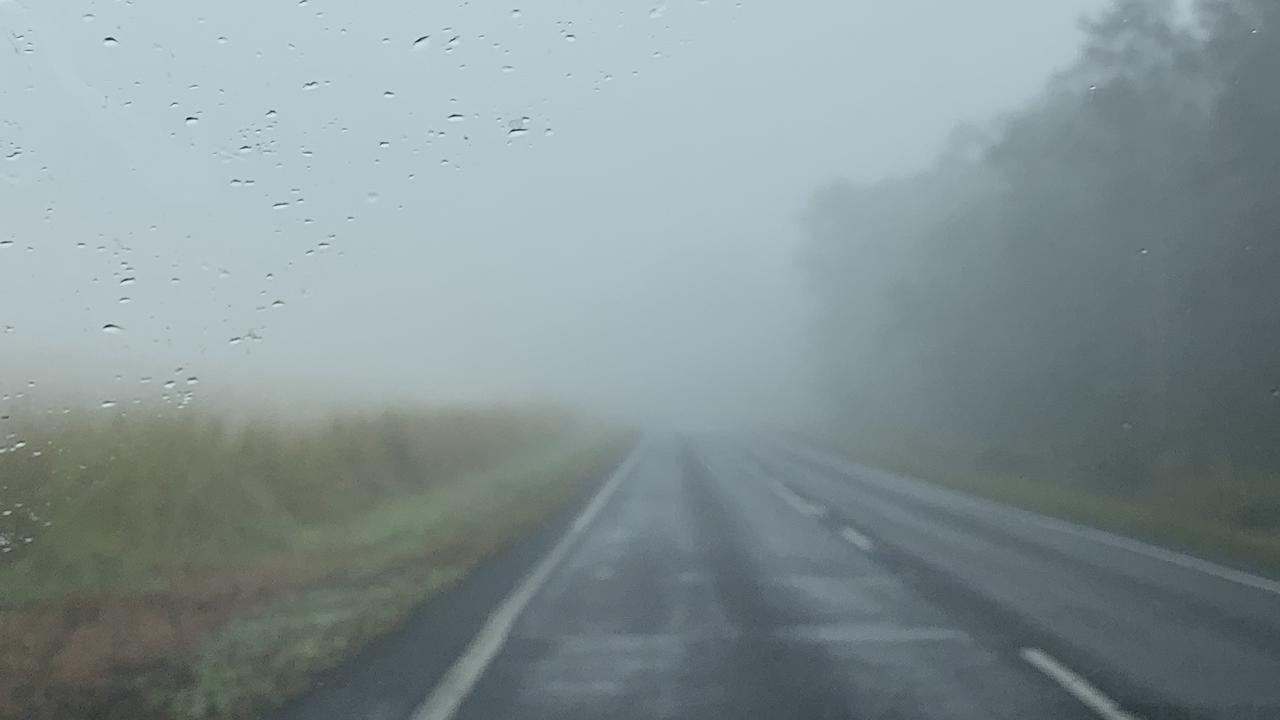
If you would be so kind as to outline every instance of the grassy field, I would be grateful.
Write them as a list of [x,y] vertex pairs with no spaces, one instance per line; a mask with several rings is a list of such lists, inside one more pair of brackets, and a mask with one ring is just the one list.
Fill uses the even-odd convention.
[[625,444],[621,435],[588,431],[556,413],[491,410],[353,416],[298,426],[262,422],[234,425],[192,415],[39,425],[21,429],[0,457],[0,580],[0,718],[247,718],[305,687],[311,674],[333,665],[371,638],[393,629],[416,604],[462,577],[472,565],[567,506],[617,461]]
[[[1149,541],[1179,547],[1211,557],[1280,572],[1280,480],[1258,471],[1221,467],[1209,475],[1195,475],[1177,467],[1125,483],[1108,483],[1082,469],[1073,471],[1040,457],[1023,457],[1018,463],[992,462],[991,452],[970,452],[937,446],[847,439],[836,444],[848,455],[864,462],[1041,513],[1061,517]],[[1017,469],[997,466],[1017,464]]]

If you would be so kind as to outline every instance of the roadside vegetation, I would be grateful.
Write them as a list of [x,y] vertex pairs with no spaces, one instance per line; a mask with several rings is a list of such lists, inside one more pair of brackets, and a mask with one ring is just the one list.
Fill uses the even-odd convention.
[[958,129],[934,165],[916,174],[872,183],[836,182],[815,196],[806,216],[805,270],[815,293],[823,396],[830,401],[831,422],[869,458],[1032,507],[1238,557],[1280,564],[1280,223],[1280,147],[1274,132],[1280,125],[1280,4],[1269,0],[1117,0],[1083,24],[1084,41],[1076,59],[1029,101],[992,122]]
[[620,434],[591,430],[555,411],[489,409],[353,415],[298,425],[264,421],[233,424],[187,411],[101,420],[45,420],[11,432],[0,465],[0,718],[248,718],[306,687],[310,676],[335,664],[372,638],[394,629],[417,604],[461,578],[477,562],[566,508],[616,462],[625,445]]
[[1280,574],[1280,534],[1271,523],[1271,515],[1280,504],[1280,483],[1265,473],[1247,475],[1225,469],[1211,477],[1171,473],[1158,480],[1120,486],[1084,472],[1071,472],[1069,466],[1029,455],[1019,456],[990,451],[974,452],[916,441],[907,448],[900,440],[865,434],[840,438],[836,441],[844,452],[859,461],[1044,514],[1056,516],[1217,559]]

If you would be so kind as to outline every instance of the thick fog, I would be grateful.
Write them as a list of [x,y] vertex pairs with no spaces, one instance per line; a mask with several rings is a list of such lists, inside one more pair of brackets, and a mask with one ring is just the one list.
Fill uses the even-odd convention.
[[9,402],[59,403],[68,392],[92,404],[161,397],[188,403],[406,402],[548,398],[644,418],[791,420],[808,416],[813,389],[812,302],[799,268],[803,213],[814,190],[836,177],[867,182],[929,166],[957,124],[983,121],[1035,96],[1050,73],[1070,62],[1082,43],[1077,17],[1102,7],[1102,0],[1032,3],[1021,0],[599,3],[582,0],[522,6],[487,3],[346,3],[329,0],[194,3],[0,1],[0,387]]

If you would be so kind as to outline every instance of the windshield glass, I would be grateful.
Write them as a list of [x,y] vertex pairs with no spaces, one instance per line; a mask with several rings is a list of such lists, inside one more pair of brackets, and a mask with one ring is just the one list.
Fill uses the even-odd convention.
[[0,0],[0,718],[320,718],[675,717],[1028,718],[1280,717],[1280,137],[1280,5],[1270,0],[982,0],[974,2],[555,2],[531,6],[468,2]]

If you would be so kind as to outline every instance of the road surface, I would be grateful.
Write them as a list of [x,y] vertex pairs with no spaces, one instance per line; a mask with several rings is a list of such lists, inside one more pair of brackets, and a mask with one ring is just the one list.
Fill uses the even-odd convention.
[[416,720],[663,718],[1055,719],[1280,718],[1280,583],[1189,556],[981,500],[857,465],[812,450],[765,441],[671,437],[644,441],[537,562],[530,562],[486,611],[487,619],[424,685],[429,694],[409,715]]

